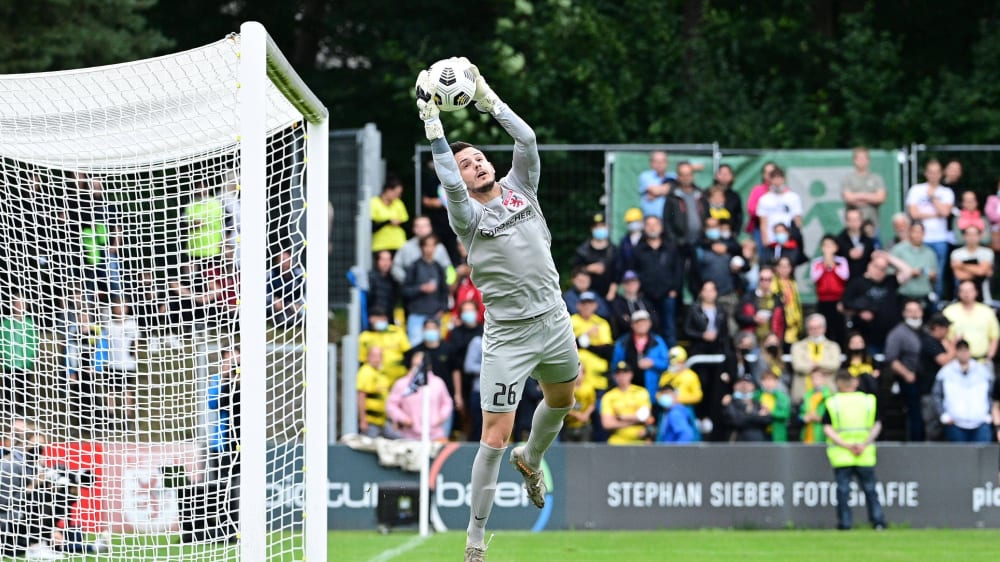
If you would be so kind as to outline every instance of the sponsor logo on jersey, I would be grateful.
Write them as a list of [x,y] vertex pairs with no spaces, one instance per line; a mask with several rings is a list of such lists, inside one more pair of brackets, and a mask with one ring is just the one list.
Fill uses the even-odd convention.
[[532,208],[529,207],[510,217],[505,221],[495,227],[489,228],[482,228],[478,231],[482,237],[488,238],[492,238],[518,224],[534,218],[535,214]]

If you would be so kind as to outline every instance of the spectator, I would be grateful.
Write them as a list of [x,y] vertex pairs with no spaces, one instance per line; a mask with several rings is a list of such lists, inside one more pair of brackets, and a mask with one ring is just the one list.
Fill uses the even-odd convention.
[[448,285],[444,268],[435,259],[435,252],[440,245],[436,236],[431,234],[421,239],[420,247],[422,254],[420,259],[413,263],[407,268],[404,282],[401,290],[407,313],[407,334],[411,343],[415,345],[421,343],[423,336],[424,322],[430,318],[438,319],[448,308]]
[[729,442],[761,442],[769,440],[767,432],[772,423],[773,419],[770,413],[755,397],[756,385],[752,377],[746,376],[735,381],[732,395],[728,395],[723,401],[726,421],[731,430]]
[[[443,374],[438,376],[444,381],[450,396],[455,397],[458,389],[451,374],[451,367],[454,363],[451,357],[452,351],[450,344],[442,340],[442,334],[440,322],[433,318],[427,318],[422,327],[422,341],[418,344],[413,346],[406,354],[410,355],[417,353],[423,353],[425,362],[429,365],[430,371]],[[447,425],[448,435],[453,424],[449,422]]]
[[591,441],[593,430],[591,419],[596,407],[596,391],[584,379],[582,367],[576,379],[576,387],[574,393],[574,405],[565,418],[561,435],[561,440],[565,442],[573,442],[582,443]]
[[701,437],[697,421],[692,409],[676,400],[676,390],[668,384],[662,387],[656,394],[657,404],[661,410],[657,431],[656,442],[661,443],[688,443],[700,441]]
[[447,440],[447,425],[453,414],[453,404],[443,380],[429,369],[429,365],[424,362],[424,353],[417,352],[411,355],[409,369],[407,373],[393,383],[386,405],[388,418],[402,439],[421,440],[423,422],[422,403],[424,393],[430,393],[429,426],[429,438],[437,442]]
[[782,223],[778,223],[773,226],[773,235],[770,243],[765,245],[761,251],[761,262],[765,264],[774,265],[783,257],[788,257],[794,267],[807,261],[798,241],[792,235],[791,228],[787,225]]
[[715,185],[719,186],[724,192],[724,207],[729,211],[730,217],[729,222],[734,232],[739,233],[743,226],[743,205],[741,197],[734,189],[734,181],[735,179],[732,167],[728,164],[720,164],[716,172],[714,179]]
[[758,245],[751,239],[743,237],[740,241],[740,254],[734,257],[731,263],[737,275],[740,285],[741,292],[755,291],[758,287],[761,264],[759,253]]
[[966,191],[962,182],[963,170],[960,161],[956,159],[953,159],[948,161],[944,168],[942,182],[942,184],[950,188],[957,199],[960,194]]
[[[911,186],[907,193],[906,204],[910,217],[923,222],[925,229],[924,242],[935,252],[938,262],[938,271],[943,271],[947,261],[950,237],[948,227],[948,220],[951,215],[956,195],[949,188],[941,186],[941,164],[932,158],[925,166],[924,174],[927,182]],[[935,282],[935,292],[942,298],[944,286],[941,276]]]
[[966,340],[972,356],[976,361],[984,361],[989,365],[993,364],[1000,338],[1000,325],[995,314],[990,306],[976,301],[977,288],[973,281],[968,280],[960,282],[958,290],[959,301],[946,307],[943,311],[944,316],[951,322],[949,336],[956,340]]
[[706,225],[705,238],[702,242],[697,252],[700,275],[702,283],[712,282],[718,294],[718,302],[720,309],[724,311],[730,328],[729,332],[733,334],[738,328],[733,317],[739,301],[738,289],[732,265],[732,258],[739,254],[739,248],[734,240],[721,238],[721,233],[717,219],[710,217],[705,220]]
[[137,322],[141,336],[145,341],[148,352],[155,353],[160,351],[161,339],[164,335],[162,329],[167,325],[167,319],[164,314],[168,309],[168,293],[162,285],[151,268],[143,268],[140,275],[140,280],[132,291],[129,299],[132,303],[133,315]]
[[209,298],[206,303],[206,316],[211,325],[220,327],[227,332],[235,328],[235,323],[238,318],[239,308],[239,272],[233,259],[223,259],[204,264],[203,271],[203,281]]
[[370,308],[369,313],[369,328],[360,333],[358,358],[367,358],[369,347],[378,346],[382,351],[383,371],[394,381],[406,373],[407,369],[403,361],[405,352],[411,347],[405,332],[398,327],[388,321],[388,314],[385,310]]
[[657,309],[663,335],[668,345],[676,344],[676,319],[677,297],[681,288],[681,270],[682,264],[677,256],[676,246],[665,241],[662,236],[663,232],[661,220],[656,217],[646,217],[644,239],[635,250],[634,259],[634,267],[647,296]]
[[482,357],[481,340],[483,332],[483,325],[477,302],[469,300],[459,304],[458,324],[452,327],[448,334],[448,341],[451,351],[452,364],[449,368],[455,393],[453,399],[456,411],[467,421],[467,439],[478,442],[473,436],[481,433],[481,411],[479,399],[479,379]]
[[792,343],[797,342],[803,323],[803,316],[801,302],[797,282],[794,277],[794,264],[788,256],[784,256],[777,261],[774,271],[775,276],[774,291],[781,294],[781,299],[783,304],[784,322],[784,339],[785,349],[789,349]]
[[806,392],[800,410],[800,420],[802,424],[800,436],[802,442],[808,444],[816,444],[826,442],[826,437],[823,427],[823,421],[826,415],[827,399],[834,394],[829,384],[830,377],[825,369],[817,367],[812,370],[809,375],[813,387]]
[[756,337],[761,340],[773,333],[783,341],[785,331],[783,295],[775,290],[775,276],[774,269],[769,266],[764,266],[760,269],[758,285],[756,289],[745,293],[736,316],[741,329],[755,333]]
[[602,425],[610,434],[608,445],[641,445],[649,443],[653,437],[647,427],[654,422],[654,418],[650,415],[652,406],[649,392],[641,386],[632,384],[633,371],[629,363],[622,361],[616,363],[614,375],[615,387],[610,389],[601,400],[600,408]]
[[621,292],[610,304],[611,312],[611,325],[613,337],[617,339],[628,332],[631,328],[631,316],[635,311],[642,310],[650,314],[654,331],[659,331],[659,317],[656,313],[656,308],[652,302],[642,294],[639,276],[635,271],[627,270],[622,277]]
[[410,219],[405,205],[401,199],[403,188],[402,180],[390,175],[386,180],[380,195],[373,197],[370,201],[370,207],[372,231],[372,238],[371,249],[373,253],[383,250],[387,250],[394,253],[406,243],[406,236],[402,226]]
[[893,376],[892,381],[899,384],[900,391],[907,417],[907,437],[909,441],[925,441],[920,384],[918,378],[918,371],[920,367],[922,342],[923,308],[919,302],[911,300],[905,303],[903,309],[903,321],[891,330],[886,341],[885,363]]
[[[735,337],[735,351],[725,370],[726,383],[731,384],[733,378],[737,378],[747,373],[751,375],[758,384],[760,384],[762,372],[769,367],[761,354],[763,350],[757,350],[758,343],[755,335],[751,332],[740,332]],[[783,371],[779,369],[776,374],[780,380]],[[727,388],[725,394],[732,390]],[[732,372],[732,378],[727,374]]]
[[107,407],[115,411],[120,419],[130,419],[133,423],[137,423],[137,417],[135,389],[138,364],[136,359],[137,343],[139,336],[137,323],[129,314],[128,304],[120,302],[114,302],[111,307],[111,316],[107,326],[107,338],[109,343],[108,356],[108,377],[109,391]]
[[436,243],[431,259],[444,269],[447,278],[453,278],[455,274],[455,269],[449,255],[448,251],[432,228],[431,220],[424,216],[418,216],[413,221],[412,229],[414,236],[407,240],[405,244],[391,257],[391,271],[393,279],[401,285],[405,283],[407,270],[416,262],[422,259],[423,253],[421,246],[422,240],[428,236],[434,234]]
[[636,208],[629,208],[624,215],[624,220],[626,224],[627,231],[618,245],[618,262],[615,267],[618,272],[623,272],[633,267],[634,254],[634,250],[643,238],[644,222],[641,209]]
[[481,292],[475,285],[471,277],[471,269],[467,263],[467,251],[464,245],[460,240],[455,240],[460,261],[456,268],[456,279],[452,289],[452,298],[454,305],[450,313],[451,320],[454,324],[461,314],[460,306],[467,301],[475,302],[478,312],[478,323],[483,324],[485,317],[485,307]]
[[[235,170],[229,170],[223,174],[224,182],[223,191],[219,198],[222,203],[225,215],[224,225],[225,229],[225,248],[224,253],[231,253],[233,262],[238,269],[240,262],[240,254],[239,243],[242,226],[242,217],[240,195],[239,177]],[[330,230],[332,233],[332,202],[329,211]]]
[[451,263],[457,263],[459,259],[458,245],[458,237],[450,226],[447,211],[447,200],[443,187],[437,177],[433,167],[433,159],[429,159],[422,178],[421,210],[429,220],[432,227],[432,232],[437,235],[447,251]]
[[640,207],[644,217],[652,216],[661,217],[663,213],[665,200],[670,188],[669,181],[676,179],[676,175],[668,171],[668,158],[665,151],[652,151],[650,155],[650,168],[639,175],[639,185]]
[[658,391],[666,386],[670,386],[676,391],[675,398],[676,402],[693,408],[701,404],[704,396],[702,383],[696,372],[687,366],[688,355],[684,348],[676,346],[669,350],[669,365],[659,378],[655,389],[650,393],[651,398],[655,398]]
[[35,364],[40,348],[39,335],[34,318],[26,311],[26,304],[20,294],[12,292],[9,296],[9,307],[7,313],[0,323],[0,358],[3,368],[2,401],[0,405],[0,414],[9,419],[16,413],[22,414],[29,395],[26,391],[29,377],[33,376]]
[[208,407],[215,412],[217,420],[212,437],[212,447],[218,458],[219,475],[221,479],[227,480],[240,471],[235,464],[239,441],[237,437],[239,428],[235,426],[239,418],[239,405],[233,394],[238,391],[240,371],[240,353],[238,345],[223,350],[220,356],[219,372],[210,377],[208,396]]
[[761,167],[761,183],[753,187],[748,194],[747,207],[746,206],[748,216],[746,232],[751,235],[756,246],[759,249],[763,247],[760,223],[757,212],[760,198],[771,190],[770,180],[770,176],[776,167],[776,163],[768,161]]
[[[886,335],[899,321],[901,313],[898,296],[899,280],[908,279],[912,274],[911,268],[897,258],[880,250],[874,254],[863,277],[853,278],[848,282],[842,302],[844,311],[848,315],[850,327],[860,332],[868,343],[870,352],[874,354],[883,353]],[[887,275],[890,262],[896,269],[896,277]]]
[[784,360],[780,340],[778,336],[772,333],[767,335],[760,346],[760,355],[758,359],[759,364],[759,372],[766,370],[773,371],[785,385],[787,390],[792,377],[791,373],[787,371],[788,366]]
[[856,379],[842,372],[837,378],[837,394],[826,400],[826,413],[823,418],[823,431],[830,443],[827,449],[827,455],[833,467],[837,484],[837,507],[838,529],[845,530],[852,528],[852,514],[849,500],[852,477],[857,476],[863,490],[870,523],[877,530],[884,529],[886,525],[876,488],[876,479],[874,471],[876,456],[874,443],[881,431],[881,423],[878,418],[876,397],[856,392]]
[[962,246],[966,244],[964,231],[967,227],[976,226],[980,235],[976,242],[978,245],[989,246],[991,243],[990,231],[986,228],[986,220],[981,213],[976,193],[972,191],[966,191],[962,193],[960,198],[959,213],[953,229],[952,234],[955,245]]
[[814,284],[817,300],[816,311],[825,318],[827,327],[826,335],[831,340],[840,344],[844,342],[845,320],[839,309],[839,305],[844,293],[849,275],[849,266],[846,258],[835,254],[839,248],[835,237],[828,234],[823,237],[820,245],[821,255],[813,260],[810,269],[810,277]]
[[853,332],[847,335],[846,356],[841,370],[846,370],[850,375],[858,379],[858,391],[875,395],[879,393],[877,378],[880,378],[881,370],[876,368],[875,360],[869,352],[863,336],[857,332]]
[[617,365],[623,362],[628,366],[630,374],[629,383],[632,383],[632,373],[639,373],[639,381],[648,391],[648,398],[653,397],[659,387],[660,374],[668,368],[669,362],[667,345],[661,337],[651,332],[651,317],[644,311],[637,311],[632,314],[632,329],[630,333],[624,335],[617,340],[612,358],[612,364]]
[[[288,326],[294,323],[304,315],[305,297],[304,271],[300,266],[294,265],[292,253],[288,251],[281,251],[275,259],[275,267],[268,273],[268,286],[267,301],[271,318],[275,325]],[[196,298],[200,305],[217,299],[218,294],[213,292]]]
[[995,378],[988,367],[973,359],[969,343],[960,339],[955,344],[956,357],[942,368],[937,375],[933,390],[933,395],[937,409],[940,413],[939,419],[944,428],[944,436],[948,442],[971,442],[986,443],[991,441],[991,408],[990,397]]
[[[705,281],[696,301],[690,308],[684,324],[684,335],[690,342],[690,348],[693,355],[721,355],[725,357],[731,356],[733,348],[729,328],[729,313],[717,304],[717,292],[715,284],[711,281]],[[708,398],[703,405],[695,410],[700,417],[708,416],[717,419],[721,418],[718,406],[726,393],[719,380],[724,367],[723,363],[704,363],[696,366],[695,371],[700,381],[700,386]],[[671,352],[675,350],[685,351],[680,347],[675,347]]]
[[856,147],[853,152],[853,161],[854,169],[841,182],[842,196],[845,204],[849,209],[853,208],[860,209],[863,220],[869,220],[877,224],[879,223],[879,208],[886,200],[887,194],[883,178],[878,174],[870,171],[870,155],[868,149],[864,147]]
[[851,278],[859,277],[863,275],[875,250],[875,242],[863,232],[862,210],[858,209],[846,209],[845,214],[845,227],[837,237],[838,250],[836,254],[847,259]]
[[[760,404],[762,411],[771,416],[771,423],[766,430],[772,442],[779,442],[783,443],[788,441],[788,425],[791,414],[791,401],[789,396],[781,387],[779,376],[772,371],[766,370],[761,373],[760,388],[755,392],[754,400]],[[742,380],[738,375],[737,380]]]
[[610,325],[607,321],[596,314],[598,295],[588,290],[581,295],[577,313],[571,316],[571,321],[577,342],[581,365],[584,371],[584,378],[588,385],[597,390],[603,390],[607,388],[609,361],[614,350],[614,342]]
[[989,223],[989,229],[991,242],[990,245],[995,252],[1000,250],[1000,180],[998,180],[996,186],[996,191],[988,196],[986,202],[984,211]]
[[679,255],[682,259],[680,270],[689,284],[688,288],[693,294],[700,285],[701,280],[696,264],[695,250],[702,237],[703,231],[702,217],[707,214],[705,201],[702,191],[694,182],[694,167],[688,162],[682,162],[677,165],[677,178],[667,197],[663,215],[663,231],[668,238],[676,241]]
[[801,229],[803,208],[800,196],[787,185],[784,171],[776,165],[769,175],[769,191],[760,196],[757,202],[756,211],[760,226],[762,248],[769,246],[774,242],[775,234],[774,225],[783,224],[791,229],[793,225],[796,229]]
[[461,397],[464,401],[464,417],[467,421],[466,428],[466,440],[475,443],[480,442],[482,435],[482,421],[483,421],[480,378],[482,369],[483,353],[482,346],[483,336],[480,328],[480,333],[472,338],[466,347],[461,369],[462,373],[461,382],[462,393],[456,390],[456,397]]
[[187,231],[187,254],[191,260],[214,260],[222,257],[225,232],[226,210],[222,200],[213,195],[211,186],[207,177],[202,177],[196,181],[194,185],[195,191],[190,202],[185,209],[184,214]]
[[806,321],[807,337],[791,345],[791,361],[793,372],[790,394],[793,404],[801,404],[805,398],[806,394],[814,389],[811,375],[815,369],[821,369],[828,375],[832,376],[839,369],[841,362],[841,349],[838,343],[830,340],[826,336],[826,320],[822,315],[815,313],[809,316]]
[[368,280],[367,307],[370,309],[374,308],[389,311],[394,311],[399,301],[400,286],[391,273],[394,261],[393,254],[386,249],[375,253],[375,268],[369,271]]
[[968,225],[965,229],[964,245],[951,252],[950,263],[956,282],[971,281],[975,284],[979,292],[979,300],[986,303],[992,302],[990,287],[994,272],[994,252],[990,249],[979,244],[981,229],[975,225]]
[[909,230],[913,222],[907,213],[903,212],[899,212],[894,214],[891,221],[894,233],[892,246],[894,246],[901,242],[909,240]]
[[386,403],[393,381],[383,372],[382,351],[378,346],[370,346],[368,350],[368,355],[365,362],[358,370],[356,376],[356,386],[358,394],[358,402],[359,432],[370,437],[393,437],[391,430],[386,424]]
[[725,222],[729,225],[732,221],[732,214],[726,206],[726,193],[725,188],[717,184],[714,184],[704,192],[707,202],[704,207],[705,214],[702,218],[703,224],[705,219],[710,218],[716,219],[719,223]]
[[924,225],[920,222],[914,222],[909,229],[909,239],[893,246],[889,253],[909,265],[913,271],[913,275],[899,286],[899,294],[908,299],[917,301],[926,309],[930,310],[936,301],[936,296],[933,292],[933,285],[941,273],[938,269],[937,259],[933,250],[923,243],[924,237]]
[[948,336],[950,321],[942,314],[938,313],[931,317],[921,335],[921,344],[920,361],[918,365],[917,379],[921,398],[921,407],[925,437],[929,441],[937,441],[943,439],[943,433],[933,395],[933,387],[939,370],[955,358],[955,342]]
[[[577,313],[580,296],[584,293],[590,291],[591,279],[585,268],[577,266],[573,268],[571,279],[571,287],[563,293],[563,298],[568,311],[571,315]],[[610,310],[606,302],[601,295],[597,295],[597,315],[606,319],[610,317]]]
[[615,269],[618,259],[618,251],[614,244],[609,241],[609,233],[608,224],[603,214],[599,213],[593,216],[590,238],[582,243],[577,247],[573,263],[573,267],[583,267],[591,278],[590,290],[605,298],[608,303],[614,299],[617,292],[617,273]]

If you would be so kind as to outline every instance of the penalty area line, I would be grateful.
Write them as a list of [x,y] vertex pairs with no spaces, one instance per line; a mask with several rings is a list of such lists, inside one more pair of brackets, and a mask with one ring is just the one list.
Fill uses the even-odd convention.
[[392,549],[388,550],[373,558],[368,562],[387,562],[400,555],[408,552],[418,547],[430,537],[430,535],[424,536],[417,535],[399,546]]

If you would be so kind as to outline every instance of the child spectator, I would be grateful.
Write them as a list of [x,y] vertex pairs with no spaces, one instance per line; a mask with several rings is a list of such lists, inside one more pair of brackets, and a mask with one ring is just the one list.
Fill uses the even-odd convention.
[[761,373],[761,387],[756,392],[754,397],[760,404],[763,410],[767,411],[771,417],[771,423],[767,430],[772,442],[788,442],[788,424],[791,413],[791,401],[789,396],[781,387],[779,378],[772,370],[766,370]]
[[953,230],[954,244],[960,246],[965,245],[965,228],[975,225],[980,235],[977,239],[977,244],[989,246],[991,242],[990,230],[986,228],[986,221],[980,210],[977,196],[975,192],[971,191],[966,191],[961,194],[959,215],[955,221]]
[[773,228],[773,235],[770,243],[765,245],[761,254],[761,259],[762,263],[775,265],[782,257],[788,257],[793,265],[798,265],[804,262],[804,254],[798,242],[792,235],[791,229],[788,225],[781,223],[776,223]]
[[[722,222],[732,223],[734,217],[731,211],[726,207],[726,192],[725,188],[717,184],[715,184],[707,190],[707,200],[708,204],[705,208],[705,213],[704,220],[710,217]],[[708,228],[707,223],[704,227]]]
[[845,320],[838,307],[843,295],[849,275],[849,267],[846,258],[836,255],[838,247],[836,240],[832,235],[826,234],[821,241],[821,255],[814,259],[810,267],[810,277],[814,284],[817,298],[817,312],[825,317],[827,326],[826,337],[839,344],[843,343],[844,337]]
[[803,443],[814,444],[826,442],[822,423],[826,410],[826,399],[833,394],[827,373],[823,368],[815,367],[810,374],[812,388],[806,391],[800,411],[800,419],[803,424],[800,437]]
[[657,404],[661,410],[660,418],[657,431],[656,442],[661,443],[687,443],[700,441],[701,437],[698,427],[697,420],[692,409],[685,405],[676,401],[676,391],[672,386],[666,385],[657,392]]
[[735,381],[732,395],[727,395],[723,400],[726,421],[731,431],[729,439],[730,442],[759,442],[768,441],[767,429],[772,424],[772,417],[767,409],[763,408],[759,401],[755,397],[756,384],[751,376],[744,376]]

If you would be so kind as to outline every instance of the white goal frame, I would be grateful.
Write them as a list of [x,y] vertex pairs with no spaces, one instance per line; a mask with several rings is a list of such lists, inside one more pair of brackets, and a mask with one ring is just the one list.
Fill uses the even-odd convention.
[[[305,422],[303,546],[306,561],[327,560],[327,331],[328,152],[328,111],[295,71],[260,23],[246,21],[240,29],[238,118],[240,123],[240,160],[241,198],[244,227],[239,241],[243,271],[267,272],[267,231],[254,225],[266,224],[266,141],[267,80],[271,82],[306,119],[307,188],[306,193],[307,240],[304,248],[309,271],[305,277],[306,308],[305,366]],[[267,343],[266,280],[264,275],[241,275],[240,329],[242,356],[242,381],[240,521],[241,562],[262,562],[266,561],[268,540],[267,501],[266,354]]]

